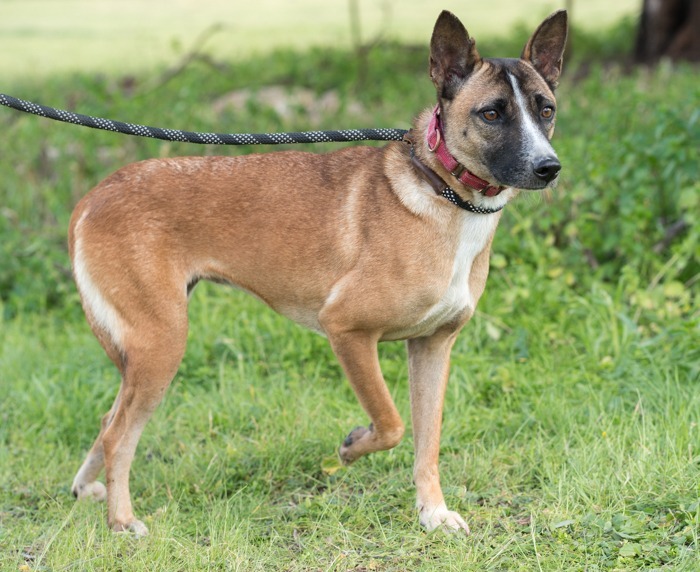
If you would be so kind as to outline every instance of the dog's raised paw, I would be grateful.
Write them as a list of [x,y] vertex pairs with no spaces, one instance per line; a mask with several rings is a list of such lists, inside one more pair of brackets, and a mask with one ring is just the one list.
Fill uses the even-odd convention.
[[72,491],[77,500],[92,500],[98,502],[106,501],[107,495],[107,491],[105,485],[98,481],[93,481],[93,482],[74,487]]
[[362,455],[355,455],[351,453],[352,446],[366,435],[372,431],[372,425],[370,424],[369,428],[360,426],[353,429],[344,440],[339,450],[339,456],[344,465],[349,465]]

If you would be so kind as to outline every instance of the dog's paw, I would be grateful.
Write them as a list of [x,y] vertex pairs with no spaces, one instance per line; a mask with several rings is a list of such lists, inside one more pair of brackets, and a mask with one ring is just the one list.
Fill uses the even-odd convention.
[[139,538],[147,536],[149,532],[148,529],[144,523],[135,519],[127,523],[116,522],[111,525],[112,531],[119,533],[129,533],[133,534],[137,538]]
[[362,455],[362,453],[357,454],[357,447],[355,447],[355,452],[353,452],[353,445],[358,443],[363,438],[371,432],[372,427],[371,424],[369,428],[360,426],[353,429],[343,442],[338,452],[340,459],[344,465],[349,465]]
[[419,516],[420,524],[430,531],[441,528],[449,532],[463,532],[465,535],[470,533],[469,527],[462,517],[456,512],[448,510],[444,502],[436,507],[429,508],[424,506],[420,511]]
[[72,491],[77,500],[83,500],[85,499],[100,502],[105,501],[107,497],[107,491],[104,484],[98,481],[92,481],[94,482],[78,485],[74,485]]

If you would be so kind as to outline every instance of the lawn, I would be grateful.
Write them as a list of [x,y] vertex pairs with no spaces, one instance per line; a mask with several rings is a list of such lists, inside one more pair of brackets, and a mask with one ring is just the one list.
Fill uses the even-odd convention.
[[[81,70],[124,74],[128,72],[148,73],[157,65],[176,60],[195,45],[200,34],[207,36],[203,51],[219,59],[239,59],[283,47],[301,49],[316,46],[351,47],[353,40],[349,14],[352,0],[257,0],[254,9],[230,0],[207,0],[203,3],[187,0],[4,0],[0,5],[0,67],[4,80],[25,79]],[[355,0],[359,15],[361,37],[365,42],[379,36],[423,45],[430,36],[435,17],[444,8],[461,15],[469,30],[481,36],[504,37],[520,21],[534,26],[547,14],[563,6],[564,2],[552,0],[492,0],[487,7],[470,7],[457,0]],[[591,30],[608,27],[624,15],[638,14],[641,0],[587,0],[575,2],[573,16],[576,24]],[[206,33],[217,25],[217,32]]]
[[[206,153],[248,153],[253,149],[200,147],[145,140],[69,126],[1,109],[0,302],[0,570],[266,570],[302,571],[509,570],[698,570],[700,519],[700,225],[700,111],[700,83],[696,67],[666,65],[624,73],[619,65],[582,60],[624,48],[619,39],[632,32],[623,26],[601,37],[581,31],[574,37],[578,51],[558,91],[560,110],[555,144],[565,170],[559,187],[545,196],[524,197],[507,207],[494,244],[491,275],[477,315],[461,334],[454,351],[443,426],[441,473],[448,505],[468,519],[472,536],[426,533],[418,526],[411,480],[413,455],[410,435],[394,450],[364,458],[349,468],[339,468],[334,453],[349,429],[367,421],[324,339],[294,325],[243,294],[212,285],[199,286],[190,305],[191,330],[185,360],[164,401],[144,433],[131,475],[135,509],[152,531],[144,540],[109,532],[102,505],[73,502],[69,484],[118,388],[118,376],[86,326],[70,276],[65,240],[72,205],[100,179],[127,162],[146,157]],[[12,80],[5,92],[85,113],[150,124],[209,131],[263,131],[376,126],[406,127],[414,113],[433,102],[433,89],[426,75],[426,52],[389,43],[370,52],[364,64],[343,47],[298,51],[287,48],[258,56],[231,60],[225,74],[196,63],[162,85],[152,81],[164,68],[126,80],[121,74],[59,74]],[[258,89],[303,87],[319,97],[332,90],[341,106],[312,120],[302,107],[281,115],[257,100],[239,108],[216,106],[222,95]],[[401,413],[410,429],[406,358],[402,343],[381,344],[382,369]],[[527,37],[517,30],[512,40],[479,40],[484,55],[516,55]]]

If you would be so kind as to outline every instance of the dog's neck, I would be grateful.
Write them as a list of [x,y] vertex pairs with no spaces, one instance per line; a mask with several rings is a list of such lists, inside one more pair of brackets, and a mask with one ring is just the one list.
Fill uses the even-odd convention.
[[478,206],[470,201],[462,199],[453,189],[448,186],[438,174],[416,157],[413,145],[411,145],[410,153],[411,157],[411,163],[418,173],[430,184],[437,194],[445,198],[457,206],[472,213],[481,214],[493,214],[503,209],[505,203],[495,208],[487,208]]
[[[429,184],[436,194],[445,198],[457,206],[467,211],[479,214],[491,214],[500,211],[513,195],[511,190],[498,197],[504,189],[499,187],[496,194],[480,192],[476,187],[487,188],[496,188],[465,169],[463,170],[480,183],[473,185],[465,184],[462,179],[451,173],[449,167],[444,165],[437,155],[431,148],[431,131],[434,127],[435,109],[422,112],[417,118],[413,128],[404,137],[406,155],[410,155],[410,161],[414,172],[422,179]],[[454,163],[461,166],[454,158]],[[447,183],[451,178],[453,183]],[[493,200],[497,195],[499,200]],[[441,133],[440,138],[444,140]]]

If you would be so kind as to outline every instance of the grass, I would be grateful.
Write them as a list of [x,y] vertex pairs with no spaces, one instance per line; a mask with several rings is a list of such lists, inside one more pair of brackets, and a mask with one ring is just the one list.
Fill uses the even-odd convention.
[[[445,415],[441,465],[448,503],[468,516],[474,534],[467,539],[421,532],[412,509],[410,437],[394,451],[364,459],[352,468],[326,475],[323,467],[349,428],[365,420],[323,340],[274,315],[249,298],[209,287],[197,293],[191,307],[193,323],[185,364],[142,440],[132,483],[138,509],[153,532],[148,539],[137,541],[108,533],[103,507],[74,503],[69,491],[70,479],[118,385],[115,374],[82,322],[60,323],[48,316],[17,318],[4,331],[1,359],[4,381],[1,475],[2,565],[9,567],[27,562],[31,569],[76,569],[407,570],[533,570],[537,563],[546,570],[647,569],[664,565],[691,570],[697,561],[699,422],[697,327],[681,326],[649,340],[625,326],[626,304],[599,288],[586,298],[570,293],[535,297],[540,312],[521,311],[508,325],[518,331],[494,341],[488,332],[499,314],[500,293],[493,293],[456,347]],[[405,355],[401,344],[382,346],[382,365],[401,412],[408,419]]]
[[[352,43],[348,1],[300,0],[259,0],[253,9],[235,6],[225,0],[211,0],[196,3],[183,0],[60,0],[4,0],[0,22],[0,35],[3,39],[3,48],[0,52],[0,64],[5,82],[78,71],[119,73],[134,72],[141,74],[151,72],[154,67],[177,59],[195,44],[199,35],[214,25],[221,25],[221,30],[210,37],[204,50],[220,60],[239,59],[281,48],[306,49],[310,46],[350,47]],[[456,0],[363,0],[358,2],[363,41],[367,41],[377,36],[423,45],[440,10],[449,9],[463,16],[469,30],[479,37],[494,36],[503,37],[520,21],[532,27],[548,13],[564,6],[564,2],[551,0],[493,0],[487,9],[465,9],[464,3]],[[639,0],[619,0],[612,5],[604,0],[588,0],[575,3],[573,15],[577,24],[588,29],[610,26],[624,15],[639,13]]]
[[[355,571],[454,570],[697,570],[700,521],[700,351],[698,191],[699,85],[696,68],[664,66],[623,75],[616,67],[593,65],[586,79],[577,79],[575,61],[559,91],[561,104],[555,146],[564,165],[564,180],[550,197],[523,199],[508,207],[495,241],[489,284],[476,316],[461,335],[454,350],[443,427],[440,474],[449,506],[467,517],[473,532],[469,538],[421,531],[413,506],[411,437],[392,451],[364,458],[348,469],[339,469],[333,454],[350,428],[367,422],[324,339],[290,323],[243,294],[210,285],[199,286],[190,305],[191,328],[187,353],[176,379],[143,436],[134,465],[132,487],[136,510],[152,531],[146,540],[113,534],[106,528],[104,506],[73,502],[69,484],[118,388],[118,376],[84,323],[68,270],[64,233],[72,206],[93,184],[120,165],[142,157],[203,153],[245,153],[251,149],[196,148],[89,131],[4,111],[0,116],[5,137],[0,162],[3,185],[0,219],[0,570],[351,570]],[[304,86],[319,94],[333,88],[344,103],[340,111],[322,119],[323,126],[406,125],[410,116],[434,99],[425,74],[426,55],[391,44],[371,52],[362,90],[357,60],[343,50],[280,51],[256,59],[234,62],[235,74],[223,75],[195,65],[157,91],[143,78],[130,85],[117,76],[63,75],[15,83],[12,93],[89,113],[152,124],[235,131],[305,129],[310,121],[302,111],[285,118],[251,101],[247,110],[215,112],[211,103],[227,91],[269,85]],[[380,347],[383,372],[405,421],[410,421],[404,345],[391,342]],[[508,47],[480,42],[484,54],[500,55],[525,42],[520,36]],[[682,219],[687,230],[665,242],[669,226]],[[362,105],[362,117],[351,114],[350,103]],[[596,44],[586,48],[599,54],[607,48]]]

